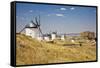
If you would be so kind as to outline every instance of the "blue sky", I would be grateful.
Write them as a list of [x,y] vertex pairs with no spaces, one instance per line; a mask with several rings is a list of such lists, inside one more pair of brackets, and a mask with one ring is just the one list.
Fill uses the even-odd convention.
[[31,20],[35,17],[39,15],[40,15],[41,21],[41,28],[43,33],[47,33],[57,31],[59,33],[79,33],[85,31],[91,31],[96,32],[96,8],[94,7],[85,7],[73,6],[69,6],[55,5],[51,5],[37,4],[21,3],[17,3],[16,6],[16,24],[17,32],[19,32],[26,24],[30,23]]

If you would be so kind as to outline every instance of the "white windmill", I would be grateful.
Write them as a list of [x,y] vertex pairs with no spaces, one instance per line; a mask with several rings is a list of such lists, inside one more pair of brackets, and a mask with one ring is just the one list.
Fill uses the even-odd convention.
[[33,38],[37,38],[38,36],[36,35],[40,35],[37,33],[41,33],[43,36],[40,26],[40,15],[37,21],[37,17],[35,17],[35,23],[32,19],[31,21],[32,22],[28,24],[19,32],[21,33],[24,29],[25,31],[25,35],[30,36]]
[[51,37],[52,40],[56,39],[57,32],[56,34],[56,32],[52,32]]
[[61,36],[61,40],[63,40],[64,42],[65,38],[65,34],[64,34],[62,35]]

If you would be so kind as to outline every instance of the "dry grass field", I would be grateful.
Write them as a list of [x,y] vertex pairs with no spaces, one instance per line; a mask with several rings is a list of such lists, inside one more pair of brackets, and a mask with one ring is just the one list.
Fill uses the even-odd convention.
[[72,44],[71,42],[63,41],[55,40],[54,43],[48,43],[44,41],[41,41],[41,42],[35,39],[30,38],[32,37],[28,37],[26,36],[21,34],[17,34],[16,37],[16,44],[17,42],[16,49],[16,64],[19,65],[37,64],[41,64],[54,63],[68,62],[72,62],[87,61],[92,61],[96,60],[96,45],[92,45],[89,41],[89,43],[82,43],[82,46],[79,46],[78,43],[74,43],[77,45],[70,46],[72,45],[68,46],[63,46],[63,44]]

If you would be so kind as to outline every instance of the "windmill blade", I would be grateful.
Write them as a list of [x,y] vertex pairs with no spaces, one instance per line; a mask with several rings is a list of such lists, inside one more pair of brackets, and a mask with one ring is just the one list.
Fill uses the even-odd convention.
[[35,21],[37,25],[38,27],[39,25],[39,24],[37,20],[37,17],[35,17]]
[[39,16],[39,26],[40,24],[40,14]]
[[26,28],[28,24],[26,25],[25,26],[19,33],[20,33]]
[[43,34],[41,28],[39,26],[39,30],[42,36],[43,36]]
[[25,27],[19,32],[20,34],[25,28]]
[[31,20],[31,24],[32,23],[36,26],[38,25],[32,21],[34,20]]

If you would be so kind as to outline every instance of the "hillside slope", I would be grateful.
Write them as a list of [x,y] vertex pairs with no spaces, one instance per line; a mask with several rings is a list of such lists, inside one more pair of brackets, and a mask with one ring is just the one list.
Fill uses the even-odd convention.
[[88,45],[90,44],[85,44],[82,46],[65,46],[59,45],[55,43],[47,43],[43,41],[41,42],[37,41],[39,40],[33,39],[31,37],[27,37],[27,36],[21,34],[17,34],[16,37],[16,43],[17,41],[16,50],[16,61],[17,65],[21,65],[32,64],[41,64],[54,63],[69,62],[84,61],[91,61],[96,60],[96,47],[94,46]]

